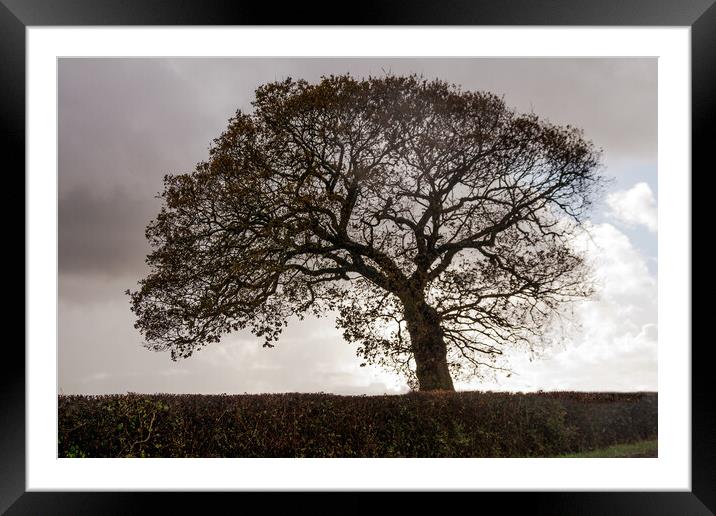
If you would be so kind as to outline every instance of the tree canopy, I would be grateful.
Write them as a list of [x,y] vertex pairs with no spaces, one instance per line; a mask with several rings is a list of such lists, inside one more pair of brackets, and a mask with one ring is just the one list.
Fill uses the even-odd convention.
[[226,333],[247,328],[272,347],[291,317],[333,312],[346,340],[357,344],[357,354],[366,361],[396,368],[422,389],[453,389],[452,376],[481,374],[510,345],[535,343],[565,302],[591,294],[586,263],[571,241],[600,185],[600,154],[576,127],[554,125],[533,114],[518,114],[492,93],[466,91],[439,80],[428,81],[416,76],[358,79],[345,75],[325,77],[316,84],[290,79],[261,86],[256,91],[252,112],[237,112],[222,135],[214,141],[207,160],[190,173],[164,176],[163,208],[145,231],[153,250],[146,258],[151,270],[131,295],[132,308],[150,349],[170,351],[172,359],[190,356],[197,348],[220,339]]

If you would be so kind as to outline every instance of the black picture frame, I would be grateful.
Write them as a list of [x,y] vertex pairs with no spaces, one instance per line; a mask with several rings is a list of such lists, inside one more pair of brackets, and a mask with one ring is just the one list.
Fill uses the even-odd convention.
[[[716,118],[716,5],[713,0],[416,0],[407,3],[398,0],[366,1],[346,15],[333,2],[291,3],[279,7],[268,2],[180,0],[124,0],[120,1],[78,0],[0,0],[0,114],[7,157],[14,158],[14,166],[5,168],[8,176],[19,177],[25,166],[25,29],[29,26],[142,25],[343,25],[484,25],[623,26],[691,26],[692,120],[692,177],[705,177],[714,168],[708,154],[713,145],[708,131]],[[688,492],[530,492],[476,493],[480,506],[496,503],[513,509],[515,503],[529,507],[529,514],[667,514],[682,515],[715,514],[716,505],[716,430],[710,380],[709,340],[692,341],[692,490]],[[0,392],[3,422],[0,426],[0,510],[12,514],[132,514],[151,507],[149,502],[160,501],[162,512],[203,506],[205,512],[208,493],[189,498],[188,493],[135,493],[25,492],[25,351],[7,338]],[[210,495],[233,504],[238,493],[214,493]]]

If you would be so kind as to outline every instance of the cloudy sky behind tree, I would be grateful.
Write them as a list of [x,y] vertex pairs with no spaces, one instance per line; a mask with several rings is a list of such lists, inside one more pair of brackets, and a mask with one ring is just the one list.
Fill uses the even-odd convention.
[[210,142],[222,132],[236,109],[249,111],[254,90],[260,84],[290,77],[318,81],[321,75],[348,73],[357,76],[416,73],[454,83],[468,90],[487,90],[503,96],[507,105],[524,112],[531,111],[555,123],[581,127],[586,137],[603,149],[604,175],[612,179],[587,222],[592,236],[580,242],[593,264],[600,291],[594,299],[576,304],[569,314],[577,324],[564,343],[545,350],[536,358],[519,349],[510,358],[514,374],[467,384],[456,382],[456,388],[522,390],[657,390],[657,59],[512,59],[333,59],[245,58],[235,59],[61,59],[59,63],[59,388],[62,393],[186,392],[202,393],[291,392],[381,393],[405,391],[403,381],[375,367],[360,368],[353,346],[344,341],[330,318],[292,321],[274,349],[262,349],[260,340],[249,333],[235,333],[187,358],[173,363],[167,354],[144,349],[125,295],[147,271],[144,259],[149,249],[143,229],[159,209],[163,174],[191,172],[196,163],[207,158]]

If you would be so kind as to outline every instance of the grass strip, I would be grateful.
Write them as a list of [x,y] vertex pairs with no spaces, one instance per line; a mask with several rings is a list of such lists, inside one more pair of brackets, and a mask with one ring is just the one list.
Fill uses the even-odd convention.
[[570,454],[560,455],[559,458],[629,458],[658,457],[658,439],[634,442],[634,443],[619,444],[600,449]]

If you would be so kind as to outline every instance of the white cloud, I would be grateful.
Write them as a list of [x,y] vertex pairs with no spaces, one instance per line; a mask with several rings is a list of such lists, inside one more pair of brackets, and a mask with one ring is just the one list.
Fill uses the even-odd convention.
[[509,359],[515,374],[508,378],[501,377],[488,385],[467,384],[460,387],[500,390],[612,390],[616,391],[639,390],[657,390],[657,281],[649,272],[644,258],[625,235],[612,225],[606,224],[588,225],[588,233],[581,236],[575,244],[585,250],[587,258],[592,264],[598,288],[597,294],[591,299],[580,303],[575,307],[575,319],[580,327],[563,346],[546,350],[541,358],[531,361],[526,354],[514,353]]
[[606,201],[610,209],[608,215],[617,220],[630,226],[644,226],[653,233],[657,233],[657,205],[652,191],[648,184],[643,181],[634,185],[631,189],[614,192],[608,195]]

